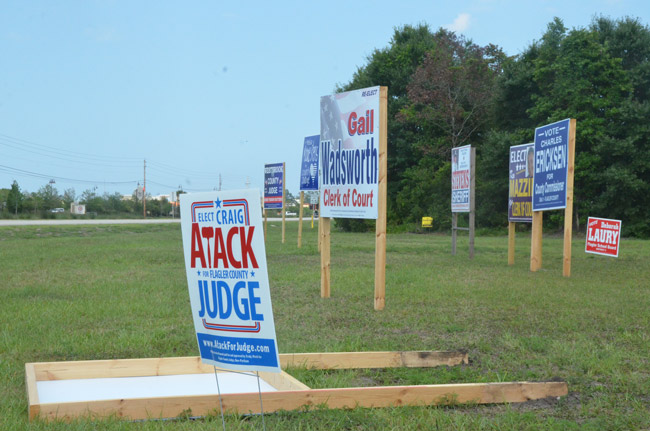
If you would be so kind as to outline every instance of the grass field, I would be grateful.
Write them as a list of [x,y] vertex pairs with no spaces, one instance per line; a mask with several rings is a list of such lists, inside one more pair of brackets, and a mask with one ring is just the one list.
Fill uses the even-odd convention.
[[[562,238],[544,238],[543,270],[529,273],[529,238],[519,233],[515,266],[507,266],[507,237],[477,237],[475,259],[467,259],[467,237],[460,237],[457,256],[451,256],[449,235],[388,234],[386,308],[380,312],[373,311],[374,234],[332,233],[331,299],[321,300],[316,230],[306,229],[301,250],[296,247],[297,223],[287,223],[287,243],[280,244],[280,222],[269,223],[267,254],[279,352],[304,352],[400,350],[467,350],[471,364],[454,368],[341,371],[292,370],[292,374],[312,387],[331,387],[562,379],[568,382],[570,395],[562,399],[509,405],[336,410],[317,409],[307,412],[288,412],[266,415],[266,429],[333,430],[419,429],[462,430],[582,429],[607,430],[650,429],[650,241],[623,240],[619,259],[584,254],[584,236],[573,240],[572,278],[562,278]],[[221,429],[220,417],[142,422],[77,420],[71,423],[28,422],[24,374],[24,362],[184,356],[197,356],[185,276],[179,225],[103,225],[91,226],[0,228],[0,257],[0,429],[107,430],[155,429],[204,430]],[[226,417],[228,430],[262,429],[261,417]]]

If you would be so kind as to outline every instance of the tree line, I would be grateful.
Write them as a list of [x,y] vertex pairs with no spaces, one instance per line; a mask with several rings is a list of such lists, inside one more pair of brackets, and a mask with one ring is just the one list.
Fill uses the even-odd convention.
[[[136,192],[125,198],[120,192],[99,194],[96,187],[85,190],[78,196],[73,188],[66,189],[62,195],[52,183],[48,183],[35,192],[23,192],[16,180],[12,182],[11,189],[0,189],[0,208],[3,218],[14,217],[29,217],[54,218],[56,213],[52,211],[57,208],[63,208],[66,214],[68,214],[72,203],[85,204],[87,215],[95,216],[142,217],[143,213],[144,200],[138,197]],[[171,217],[173,204],[165,197],[156,200],[147,194],[146,199],[147,216],[156,217]],[[180,189],[177,193],[184,193]],[[179,215],[177,208],[175,214]]]
[[[427,25],[407,26],[396,29],[388,46],[374,51],[347,84],[337,86],[336,91],[346,91],[378,85],[388,86],[388,220],[390,225],[417,224],[423,216],[433,216],[435,228],[446,230],[451,226],[450,197],[450,154],[453,147],[470,144],[477,150],[476,183],[476,221],[478,227],[493,228],[507,226],[508,174],[508,147],[532,142],[535,127],[567,118],[577,118],[574,208],[574,228],[583,228],[589,215],[623,220],[623,234],[627,236],[650,237],[650,54],[650,28],[632,17],[616,20],[597,16],[587,28],[567,29],[558,17],[550,22],[540,40],[533,42],[520,55],[508,56],[496,45],[481,46],[444,28],[433,33]],[[562,229],[564,211],[551,211],[544,219],[546,228]],[[337,224],[347,230],[362,230],[372,227],[366,220],[337,220]]]

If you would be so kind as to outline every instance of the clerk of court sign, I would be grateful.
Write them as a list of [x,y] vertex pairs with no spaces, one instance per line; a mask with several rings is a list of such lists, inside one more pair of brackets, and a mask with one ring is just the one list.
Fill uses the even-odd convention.
[[200,355],[203,362],[228,369],[237,370],[280,372],[278,352],[269,287],[259,191],[252,189],[235,191],[226,191],[185,194],[180,195],[181,226],[187,279],[193,319]]
[[379,113],[380,87],[373,87],[321,97],[320,106],[321,125],[320,146],[321,183],[320,187],[321,217],[334,217],[368,219],[378,219],[379,133],[380,128]]
[[533,196],[532,207],[533,211],[541,211],[566,208],[567,204],[568,152],[570,119],[566,119],[561,121],[536,128],[534,137],[535,155],[535,169],[533,181]]

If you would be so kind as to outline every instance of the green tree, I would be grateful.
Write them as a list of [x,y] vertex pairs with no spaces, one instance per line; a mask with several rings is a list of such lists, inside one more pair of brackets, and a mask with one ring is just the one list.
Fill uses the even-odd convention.
[[[388,86],[388,131],[387,135],[388,149],[387,173],[388,179],[388,212],[389,222],[398,223],[401,217],[395,211],[396,198],[403,184],[402,179],[407,168],[418,163],[418,155],[412,150],[418,130],[411,130],[405,125],[395,120],[397,115],[408,102],[407,88],[413,74],[424,58],[426,53],[434,48],[436,42],[433,34],[427,25],[407,26],[396,28],[388,47],[374,50],[367,60],[367,64],[358,69],[350,82],[337,88],[336,91],[348,91],[373,86]],[[367,230],[372,228],[373,223],[354,219],[342,219],[337,221],[337,225],[350,230]]]
[[60,206],[64,204],[56,188],[50,183],[48,183],[40,188],[37,193],[37,195],[41,203],[41,210],[46,211],[55,208],[62,207]]
[[11,186],[11,188],[7,196],[7,210],[14,213],[16,215],[22,211],[24,197],[16,180],[14,180]]

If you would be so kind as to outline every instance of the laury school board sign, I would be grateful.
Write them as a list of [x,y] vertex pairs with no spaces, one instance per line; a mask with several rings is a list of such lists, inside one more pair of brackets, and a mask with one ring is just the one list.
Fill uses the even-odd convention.
[[300,191],[317,191],[319,188],[318,173],[319,151],[319,135],[314,135],[316,136],[305,137],[304,142],[301,168],[300,185]]
[[254,189],[226,191],[185,194],[180,195],[181,224],[185,262],[192,313],[201,358],[203,362],[228,369],[280,372],[280,368],[268,278],[259,191]]
[[606,219],[590,217],[588,219],[585,252],[609,256],[618,257],[621,226],[621,220]]
[[534,137],[535,153],[535,166],[533,194],[533,211],[540,211],[566,208],[568,164],[568,151],[570,119],[566,119],[561,121],[536,128]]
[[509,185],[508,218],[508,222],[532,222],[532,193],[534,166],[534,144],[530,143],[510,147],[509,160]]
[[471,173],[471,145],[454,148],[452,150],[452,189],[451,202],[452,212],[470,212],[470,195]]
[[283,209],[283,199],[284,187],[283,183],[284,177],[284,163],[275,163],[273,164],[265,164],[264,171],[264,209]]
[[363,219],[377,219],[378,215],[379,122],[379,87],[373,87],[321,97],[320,106],[321,127],[320,140],[320,163],[321,181],[320,188],[321,216],[326,217],[356,218]]

